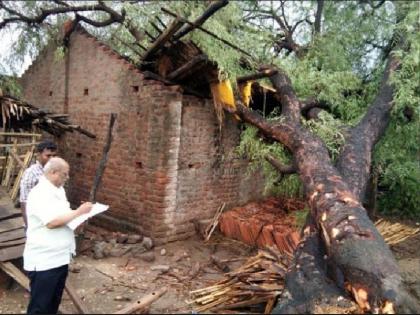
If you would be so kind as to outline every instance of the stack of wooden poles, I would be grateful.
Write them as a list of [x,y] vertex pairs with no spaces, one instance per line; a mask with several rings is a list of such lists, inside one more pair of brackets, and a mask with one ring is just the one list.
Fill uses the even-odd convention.
[[395,245],[419,233],[420,233],[420,227],[414,227],[410,226],[400,223],[396,222],[392,222],[384,219],[381,219],[374,223],[388,245]]
[[277,250],[271,249],[261,249],[257,255],[251,258],[242,266],[236,270],[225,274],[224,279],[211,286],[190,292],[191,298],[190,304],[197,304],[195,311],[200,312],[205,312],[209,310],[216,312],[228,313],[232,309],[238,310],[249,307],[254,308],[259,307],[258,312],[262,311],[266,314],[272,313],[271,312],[277,297],[282,293],[284,286],[284,277],[290,262],[290,258],[280,254]]

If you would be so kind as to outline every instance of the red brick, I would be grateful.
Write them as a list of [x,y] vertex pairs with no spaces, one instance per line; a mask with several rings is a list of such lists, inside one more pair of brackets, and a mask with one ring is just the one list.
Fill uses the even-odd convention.
[[[262,197],[263,179],[258,173],[246,178],[247,162],[230,154],[238,143],[240,132],[236,122],[227,116],[222,129],[220,146],[215,143],[219,136],[219,128],[211,101],[182,94],[180,86],[166,86],[160,82],[143,79],[143,75],[124,60],[118,59],[116,54],[91,36],[74,31],[70,40],[70,59],[68,73],[68,107],[64,106],[66,74],[65,60],[54,60],[55,46],[51,45],[43,51],[22,77],[24,98],[34,105],[57,112],[68,112],[72,122],[96,134],[97,138],[93,140],[75,132],[58,139],[60,155],[67,159],[71,167],[71,177],[68,194],[72,203],[77,204],[88,197],[102,152],[106,136],[110,113],[116,112],[118,116],[114,130],[114,136],[105,173],[96,200],[110,204],[109,216],[119,219],[112,223],[105,220],[93,220],[99,224],[124,232],[125,224],[133,222],[145,234],[155,238],[170,241],[187,237],[195,232],[190,220],[211,218],[219,206],[224,202],[228,205],[240,204]],[[133,91],[132,86],[139,86],[138,92]],[[164,236],[159,234],[160,229],[166,231]],[[84,89],[88,89],[88,95],[84,95]],[[172,222],[165,223],[169,218],[173,218]],[[214,166],[220,161],[219,168]]]

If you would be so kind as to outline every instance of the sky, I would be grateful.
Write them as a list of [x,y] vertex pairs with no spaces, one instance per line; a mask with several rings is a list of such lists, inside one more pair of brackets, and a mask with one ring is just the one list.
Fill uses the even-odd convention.
[[[9,32],[2,31],[0,34],[0,74],[4,74],[11,75],[13,74],[13,70],[8,67],[6,60],[10,55],[11,51],[11,47],[16,40],[18,35],[19,37],[19,32],[7,31]],[[16,64],[15,65],[17,73],[16,73],[19,77],[25,71],[32,62],[31,58],[28,56],[26,56],[22,65]]]

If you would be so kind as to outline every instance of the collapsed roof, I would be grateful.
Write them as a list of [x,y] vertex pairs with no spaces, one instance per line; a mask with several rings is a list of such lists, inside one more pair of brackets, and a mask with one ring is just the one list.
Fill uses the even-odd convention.
[[17,131],[22,130],[32,130],[34,126],[55,136],[60,136],[67,132],[72,132],[76,131],[91,138],[95,138],[95,135],[77,125],[72,124],[69,120],[69,114],[64,114],[54,113],[34,106],[28,103],[11,96],[3,96],[0,88],[0,105],[1,109],[0,124],[4,129]]
[[[150,40],[148,48],[137,42],[129,44],[127,48],[140,58],[140,62],[135,63],[114,50],[118,54],[129,61],[143,73],[145,78],[157,80],[169,85],[180,85],[183,89],[184,93],[193,95],[203,98],[209,98],[213,97],[210,85],[219,81],[219,72],[218,65],[209,59],[207,55],[192,40],[182,40],[187,34],[198,29],[214,39],[240,52],[242,56],[252,57],[246,51],[222,38],[202,26],[205,21],[229,2],[226,1],[213,1],[207,8],[196,20],[192,22],[164,8],[160,8],[163,12],[173,18],[172,22],[166,25],[157,17],[160,25],[158,26],[151,21],[149,22],[157,32],[157,36],[144,31]],[[236,79],[237,83],[248,81],[252,82],[250,103],[248,104],[251,108],[262,111],[266,114],[270,113],[273,109],[281,105],[274,90],[260,84],[254,80],[267,76],[260,73],[256,76],[252,75]],[[76,19],[65,23],[64,28],[64,41],[65,45],[69,43],[69,38],[72,32],[77,31],[96,38],[80,26],[77,16]],[[240,62],[245,69],[249,68],[248,63],[241,58]]]

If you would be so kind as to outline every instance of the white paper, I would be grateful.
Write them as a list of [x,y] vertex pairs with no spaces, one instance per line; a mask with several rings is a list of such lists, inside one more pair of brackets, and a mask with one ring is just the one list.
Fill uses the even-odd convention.
[[99,203],[94,203],[91,210],[89,213],[83,214],[78,217],[67,223],[67,226],[73,230],[74,230],[81,224],[90,218],[94,216],[107,210],[108,210],[109,206],[110,205],[106,205]]

